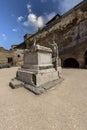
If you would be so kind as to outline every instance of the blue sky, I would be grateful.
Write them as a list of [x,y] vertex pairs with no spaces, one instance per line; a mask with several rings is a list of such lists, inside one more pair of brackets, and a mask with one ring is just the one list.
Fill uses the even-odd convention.
[[48,21],[54,16],[58,13],[61,14],[65,13],[67,11],[73,7],[77,4],[81,2],[83,0],[0,0],[0,46],[4,47],[4,48],[8,49],[14,44],[18,44],[22,42],[23,41],[23,37],[26,33],[31,34],[36,32],[39,26],[41,29],[45,24]]

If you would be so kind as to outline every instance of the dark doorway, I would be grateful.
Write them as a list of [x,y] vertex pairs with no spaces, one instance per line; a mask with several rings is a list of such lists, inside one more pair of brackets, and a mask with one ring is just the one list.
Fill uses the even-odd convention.
[[11,65],[13,65],[13,58],[11,57],[8,58],[8,63]]
[[84,56],[85,60],[85,66],[87,66],[87,50]]
[[70,68],[79,68],[79,63],[73,58],[68,58],[70,59],[66,59],[63,64],[63,67]]

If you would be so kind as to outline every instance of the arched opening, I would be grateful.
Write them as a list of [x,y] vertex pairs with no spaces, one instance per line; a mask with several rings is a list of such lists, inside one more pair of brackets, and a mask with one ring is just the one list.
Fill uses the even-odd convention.
[[85,65],[87,68],[87,51],[86,51],[84,56],[85,60]]
[[79,63],[73,58],[69,58],[65,60],[63,64],[63,67],[70,68],[79,68]]

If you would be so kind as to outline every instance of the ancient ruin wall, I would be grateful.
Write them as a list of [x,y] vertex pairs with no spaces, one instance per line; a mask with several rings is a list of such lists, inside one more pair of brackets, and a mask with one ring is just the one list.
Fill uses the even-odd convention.
[[56,19],[48,24],[41,30],[33,35],[28,39],[25,40],[25,44],[22,45],[26,45],[26,43],[32,44],[34,41],[34,39],[36,39],[38,44],[43,45],[49,47],[49,46],[48,42],[52,43],[54,39],[58,45],[59,49],[59,53],[60,57],[62,60],[63,61],[68,58],[71,57],[76,59],[77,61],[78,59],[79,64],[82,64],[79,66],[84,66],[84,54],[87,50],[87,0],[85,0],[78,5],[63,15],[59,17],[61,18]]
[[84,2],[84,3],[80,5],[80,7],[78,6],[74,9],[73,9],[69,12],[65,14],[58,19],[51,23],[40,31],[41,32],[37,33],[31,37],[30,38],[29,40],[31,41],[36,38],[40,45],[41,44],[45,44],[46,46],[47,42],[48,41],[52,42],[54,36],[55,38],[55,39],[58,44],[60,49],[63,47],[65,47],[65,46],[82,37],[83,37],[83,34],[86,33],[86,29],[85,27],[87,26],[86,24],[87,20],[86,22],[87,16],[87,11],[86,6],[87,8],[87,2]]

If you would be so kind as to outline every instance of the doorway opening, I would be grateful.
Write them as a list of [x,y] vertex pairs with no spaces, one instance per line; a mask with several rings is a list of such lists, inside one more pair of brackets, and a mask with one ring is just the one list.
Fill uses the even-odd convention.
[[13,59],[14,58],[10,57],[8,59],[8,64],[13,65]]
[[79,64],[76,59],[72,58],[69,58],[65,60],[63,64],[63,67],[68,68],[79,68]]

